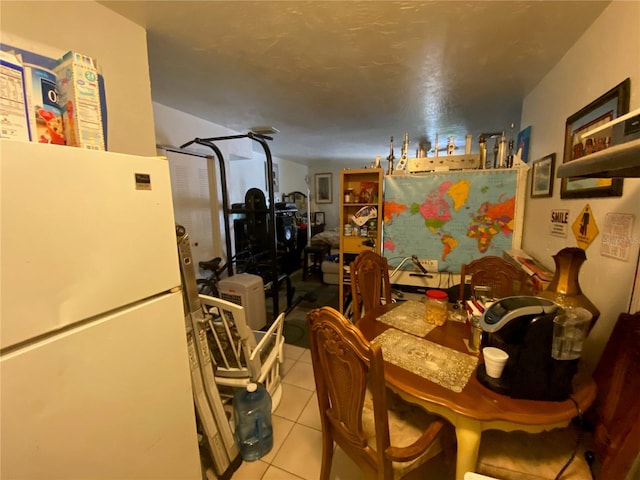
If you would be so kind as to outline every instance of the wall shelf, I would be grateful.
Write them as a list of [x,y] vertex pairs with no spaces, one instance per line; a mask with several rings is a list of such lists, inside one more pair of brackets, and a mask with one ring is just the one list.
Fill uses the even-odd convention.
[[587,155],[559,166],[557,170],[557,174],[558,178],[579,177],[606,178],[635,178],[640,177],[640,139],[636,139],[631,141],[610,147],[604,150]]

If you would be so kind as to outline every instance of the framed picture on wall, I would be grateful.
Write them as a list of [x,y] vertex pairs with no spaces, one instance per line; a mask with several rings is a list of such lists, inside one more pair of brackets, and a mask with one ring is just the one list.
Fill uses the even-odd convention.
[[532,127],[529,126],[524,129],[520,131],[517,137],[516,148],[516,152],[521,150],[521,160],[527,164],[529,157],[529,148],[531,136],[531,131]]
[[[606,128],[599,131],[592,136],[584,134],[628,112],[630,95],[630,79],[628,78],[568,118],[565,127],[565,140],[563,156],[563,163],[568,163],[589,154],[609,147],[611,142],[612,128]],[[561,198],[581,198],[622,196],[623,178],[563,178],[561,188]]]
[[532,163],[531,198],[536,198],[551,197],[553,193],[553,186],[555,162],[555,152],[533,162]]
[[325,216],[324,212],[315,212],[314,214],[314,218],[313,223],[316,225],[324,225],[325,223]]
[[[272,164],[273,187],[274,192],[279,193],[279,168],[278,164]],[[265,185],[268,190],[269,178],[267,163],[265,163]]]
[[314,178],[315,182],[315,202],[318,204],[328,204],[332,203],[332,173],[321,173],[319,174],[315,174]]

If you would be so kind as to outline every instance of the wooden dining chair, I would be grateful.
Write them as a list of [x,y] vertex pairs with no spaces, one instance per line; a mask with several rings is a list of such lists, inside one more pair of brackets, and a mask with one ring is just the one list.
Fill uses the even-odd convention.
[[324,307],[310,311],[307,317],[310,334],[310,347],[322,428],[322,451],[321,480],[329,480],[335,443],[363,470],[367,479],[399,479],[419,468],[429,468],[428,462],[443,451],[442,437],[453,438],[451,426],[441,418],[430,414],[420,408],[406,403],[386,389],[384,374],[384,365],[380,346],[368,342],[358,328],[352,324],[340,313],[331,307]]
[[372,251],[367,250],[360,253],[350,265],[351,296],[352,298],[352,323],[357,322],[365,312],[370,310],[384,303],[391,303],[392,299],[388,265],[387,259]]
[[514,295],[524,294],[527,290],[527,276],[525,272],[511,263],[497,256],[486,256],[474,260],[467,264],[461,265],[461,278],[459,299],[463,301],[469,298],[465,293],[466,276],[471,276],[470,285],[471,296],[473,295],[474,289],[479,286],[490,287],[492,297],[499,298]]
[[[598,480],[621,479],[627,478],[640,451],[640,403],[638,397],[640,385],[640,312],[633,315],[621,314],[607,343],[593,375],[597,388],[596,402],[583,416],[582,426],[578,421],[569,427],[539,434],[530,434],[522,432],[500,432],[491,430],[483,432],[476,471],[482,474],[492,475],[505,480],[537,479],[586,480],[593,478]],[[569,458],[574,458],[562,475],[557,476]],[[593,459],[593,477],[586,459]],[[638,478],[639,472],[630,478]]]

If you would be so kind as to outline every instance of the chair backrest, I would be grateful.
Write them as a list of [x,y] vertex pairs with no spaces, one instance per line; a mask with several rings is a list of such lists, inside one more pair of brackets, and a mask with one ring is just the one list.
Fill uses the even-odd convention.
[[[202,305],[211,315],[209,322],[210,335],[209,340],[212,359],[216,366],[215,376],[227,377],[248,378],[254,381],[261,381],[263,364],[270,351],[281,347],[282,333],[284,315],[280,315],[270,327],[268,332],[255,332],[249,327],[246,320],[245,309],[240,305],[219,298],[203,295],[199,296]],[[255,339],[258,333],[260,334],[260,339]]]
[[475,287],[481,286],[490,287],[493,297],[499,298],[508,296],[521,294],[525,292],[527,287],[526,283],[527,279],[526,273],[514,265],[498,256],[485,256],[461,266],[461,278],[459,299],[465,301],[465,284],[467,276],[471,276],[470,289],[472,296],[474,291]]
[[[308,315],[311,354],[324,439],[330,442],[329,449],[334,441],[367,473],[367,477],[393,478],[391,461],[385,460],[384,451],[389,447],[390,442],[383,360],[381,348],[368,342],[359,330],[337,311],[330,307],[324,307],[311,311]],[[363,408],[368,385],[372,396],[375,422],[376,450],[369,448],[363,426]],[[384,477],[379,473],[384,471]]]
[[609,479],[625,479],[640,450],[640,403],[637,398],[640,391],[640,318],[640,311],[632,315],[628,314],[620,315],[593,374],[598,388],[595,405],[591,412],[594,426],[594,448],[600,475],[596,478]]
[[387,259],[372,251],[367,250],[360,253],[350,265],[350,275],[352,299],[352,308],[353,312],[352,321],[357,322],[364,312],[371,310],[382,303],[382,298],[387,303],[391,303],[391,290]]

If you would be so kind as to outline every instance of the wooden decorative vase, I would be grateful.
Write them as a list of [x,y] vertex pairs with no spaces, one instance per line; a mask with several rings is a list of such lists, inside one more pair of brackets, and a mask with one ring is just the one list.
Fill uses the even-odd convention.
[[555,272],[551,282],[546,289],[538,294],[541,297],[547,298],[564,307],[581,307],[586,309],[592,313],[593,317],[590,324],[589,332],[599,317],[600,312],[596,306],[582,293],[579,283],[579,272],[582,265],[586,259],[586,254],[583,249],[575,247],[569,247],[561,250],[553,257],[555,264]]

